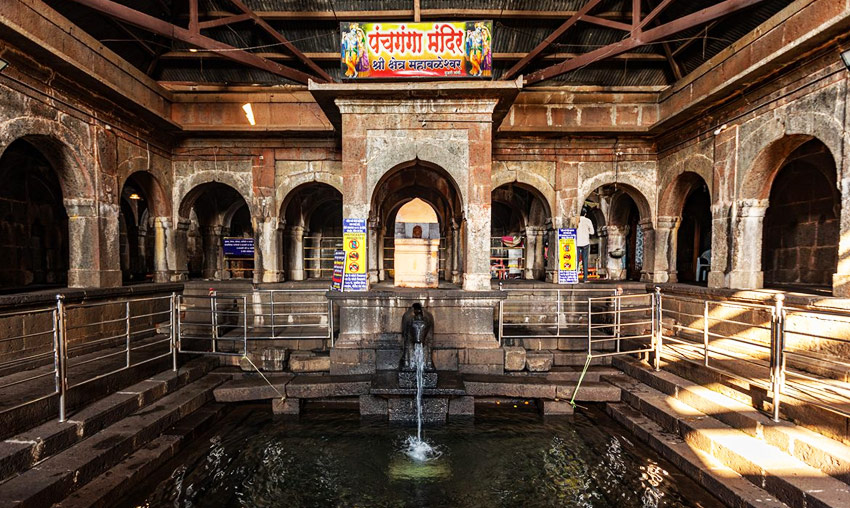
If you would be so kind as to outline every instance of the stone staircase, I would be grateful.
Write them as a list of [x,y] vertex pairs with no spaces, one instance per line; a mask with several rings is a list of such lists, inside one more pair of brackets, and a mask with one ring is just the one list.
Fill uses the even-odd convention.
[[[0,507],[44,507],[62,501],[62,506],[87,506],[95,504],[96,498],[103,498],[108,506],[110,486],[120,488],[119,478],[139,478],[172,456],[184,442],[191,440],[201,429],[213,422],[223,409],[221,405],[210,405],[213,389],[230,378],[229,374],[209,373],[214,363],[204,357],[189,362],[176,372],[166,371],[106,397],[75,412],[64,422],[52,421],[16,435],[0,443]],[[77,496],[67,497],[77,490]]]
[[805,428],[784,421],[777,423],[749,406],[668,372],[654,372],[634,359],[618,358],[614,364],[629,376],[612,376],[607,379],[622,389],[623,402],[608,404],[607,409],[612,416],[730,506],[766,507],[783,506],[798,508],[850,506],[850,447]]

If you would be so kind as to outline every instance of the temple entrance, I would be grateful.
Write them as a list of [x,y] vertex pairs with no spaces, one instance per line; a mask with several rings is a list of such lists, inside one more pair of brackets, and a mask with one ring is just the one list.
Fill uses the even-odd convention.
[[342,249],[342,194],[331,186],[323,183],[313,182],[298,187],[291,191],[283,202],[281,215],[285,222],[283,240],[284,254],[282,267],[287,280],[326,279],[332,276],[335,250]]
[[0,250],[3,261],[0,265],[0,289],[9,288],[64,286],[68,281],[69,250],[68,217],[64,206],[62,189],[55,169],[40,150],[28,141],[21,139],[10,144],[0,160],[0,205],[5,210],[0,217]]
[[492,190],[490,258],[490,267],[491,279],[520,279],[545,280],[546,260],[545,252],[548,242],[548,232],[551,228],[551,214],[545,199],[533,188],[517,183],[509,183]]
[[158,182],[150,172],[140,171],[129,176],[123,186],[120,199],[119,218],[119,250],[123,284],[155,281],[157,248],[163,257],[165,248],[162,236],[157,237],[157,220],[168,215],[163,192]]
[[693,173],[687,173],[692,181],[691,190],[687,193],[681,213],[681,221],[678,228],[676,243],[676,264],[677,280],[681,282],[689,282],[706,283],[711,261],[711,198],[706,184],[700,177]]
[[826,146],[818,140],[810,140],[803,144],[789,155],[775,177],[770,188],[768,207],[763,222],[762,265],[765,286],[787,285],[808,286],[815,288],[830,288],[837,264],[839,235],[840,193],[836,184],[836,169],[834,159]]
[[[596,230],[599,236],[604,237],[604,241],[599,242],[600,247],[604,247],[597,262],[604,264],[609,278],[613,280],[643,280],[651,255],[651,243],[646,241],[648,235],[653,233],[649,204],[641,192],[625,183],[601,186],[588,197],[588,205],[599,203],[598,207],[589,206],[589,216],[596,226],[605,224],[604,230]],[[592,255],[588,263],[592,266],[594,262]]]
[[194,187],[184,198],[180,208],[181,222],[188,222],[187,256],[189,277],[216,280],[239,278],[249,279],[253,278],[254,261],[254,231],[247,203],[238,191],[225,184],[215,182],[211,182]]
[[[379,182],[373,195],[370,223],[370,250],[378,247],[376,259],[370,256],[369,273],[373,280],[393,280],[397,286],[397,270],[403,270],[402,284],[408,284],[411,277],[426,280],[425,272],[417,268],[418,275],[409,273],[411,249],[414,244],[417,250],[428,253],[427,264],[424,258],[415,258],[429,271],[436,267],[436,278],[426,286],[415,287],[435,287],[439,280],[460,283],[462,275],[462,247],[463,224],[460,194],[455,183],[443,169],[431,164],[417,161],[398,166],[384,175]],[[415,226],[420,228],[421,237],[413,238]]]
[[437,287],[439,282],[439,258],[440,230],[437,215],[433,208],[419,198],[415,198],[402,206],[397,213],[395,221],[394,246],[394,285],[401,287]]

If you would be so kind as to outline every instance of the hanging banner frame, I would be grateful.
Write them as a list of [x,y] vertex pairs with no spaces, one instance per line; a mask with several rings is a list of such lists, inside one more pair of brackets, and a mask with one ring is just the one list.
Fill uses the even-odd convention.
[[493,20],[474,20],[468,21],[407,22],[340,22],[341,60],[342,77],[346,79],[419,78],[440,78],[491,79],[492,75]]
[[560,228],[558,231],[558,284],[578,284],[578,257],[576,243],[577,236],[575,228]]

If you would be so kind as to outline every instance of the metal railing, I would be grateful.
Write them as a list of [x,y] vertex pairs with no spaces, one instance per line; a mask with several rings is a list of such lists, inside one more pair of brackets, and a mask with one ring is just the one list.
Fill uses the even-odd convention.
[[[657,351],[661,346],[658,330],[660,301],[660,292],[651,293],[607,296],[602,297],[588,298],[587,309],[587,349],[588,361],[594,358],[651,352]],[[606,344],[613,347],[613,351],[602,347]],[[658,369],[657,360],[654,368]],[[627,343],[625,349],[623,343]]]
[[850,312],[834,309],[806,309],[785,307],[784,295],[777,294],[772,305],[700,299],[675,295],[666,295],[662,330],[665,347],[662,352],[682,361],[698,365],[765,390],[772,404],[771,413],[773,420],[779,421],[783,399],[789,398],[846,416],[850,416],[850,323]]
[[[500,344],[507,340],[577,338],[584,338],[588,336],[588,326],[596,315],[596,324],[600,324],[601,313],[608,311],[608,302],[595,297],[609,298],[617,295],[619,290],[614,288],[534,289],[515,289],[505,288],[500,284],[500,291],[505,292],[507,297],[499,302],[498,311],[498,333]],[[601,334],[602,328],[594,328],[595,335]],[[608,332],[612,337],[618,328],[612,328]]]
[[0,314],[0,321],[6,330],[16,329],[21,331],[2,336],[0,343],[9,345],[0,358],[0,392],[4,394],[0,413],[5,413],[42,400],[58,395],[59,421],[65,421],[67,414],[67,392],[71,390],[129,369],[172,357],[171,367],[176,371],[177,365],[174,330],[176,293],[163,296],[85,303],[66,304],[63,295],[57,295],[55,307]]
[[240,356],[249,351],[252,344],[273,341],[322,341],[322,350],[328,346],[333,347],[334,316],[332,303],[325,297],[326,289],[287,289],[283,290],[256,290],[246,293],[230,293],[215,292],[202,296],[180,296],[180,303],[178,343],[180,352]]

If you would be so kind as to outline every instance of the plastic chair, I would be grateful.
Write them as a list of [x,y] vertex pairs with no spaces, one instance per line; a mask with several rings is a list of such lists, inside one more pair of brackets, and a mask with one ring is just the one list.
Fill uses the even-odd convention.
[[707,281],[708,273],[710,269],[711,257],[711,249],[708,249],[701,254],[697,260],[696,267],[696,278],[697,282]]

